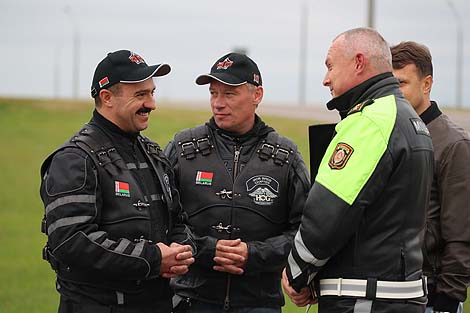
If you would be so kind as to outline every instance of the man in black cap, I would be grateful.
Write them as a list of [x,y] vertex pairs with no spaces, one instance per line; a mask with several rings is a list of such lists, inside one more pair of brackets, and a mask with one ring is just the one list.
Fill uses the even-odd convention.
[[174,168],[183,208],[194,233],[199,252],[195,263],[186,275],[171,281],[176,294],[174,304],[177,312],[280,312],[285,300],[280,287],[281,272],[286,262],[295,231],[299,224],[303,206],[309,189],[308,171],[296,146],[291,140],[281,136],[272,128],[266,125],[255,112],[263,96],[262,78],[257,65],[246,55],[231,53],[220,58],[213,66],[209,74],[200,76],[195,80],[198,85],[209,84],[210,100],[213,117],[206,124],[179,132],[165,150]]
[[90,93],[95,100],[95,109],[91,121],[47,158],[41,168],[42,179],[40,192],[45,208],[45,213],[42,230],[49,238],[43,254],[57,274],[57,289],[60,294],[59,313],[92,312],[127,312],[132,313],[171,312],[171,290],[169,286],[169,278],[186,273],[190,264],[194,262],[192,255],[195,250],[189,231],[182,223],[178,194],[174,187],[174,176],[168,161],[158,145],[139,133],[148,127],[149,114],[156,108],[154,96],[155,88],[153,77],[167,75],[170,71],[170,66],[166,64],[148,66],[139,54],[126,50],[120,50],[107,55],[96,67]]

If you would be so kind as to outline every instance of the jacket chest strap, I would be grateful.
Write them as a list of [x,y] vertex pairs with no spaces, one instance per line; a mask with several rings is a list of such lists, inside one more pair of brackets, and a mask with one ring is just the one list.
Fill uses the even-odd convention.
[[214,147],[210,140],[210,135],[205,136],[200,138],[193,138],[192,140],[183,142],[178,142],[182,152],[181,151],[180,155],[188,160],[194,159],[197,153],[201,153],[204,157],[205,156],[209,155]]
[[289,157],[294,151],[284,148],[277,144],[272,144],[265,141],[257,151],[259,158],[266,161],[272,158],[274,163],[277,165],[282,166],[286,163],[289,163]]

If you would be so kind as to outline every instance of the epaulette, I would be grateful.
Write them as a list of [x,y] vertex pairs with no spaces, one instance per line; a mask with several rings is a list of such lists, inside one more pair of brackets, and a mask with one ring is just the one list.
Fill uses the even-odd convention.
[[368,99],[364,101],[355,105],[348,111],[347,115],[353,114],[359,112],[361,112],[364,108],[365,107],[374,103],[374,100],[372,99]]

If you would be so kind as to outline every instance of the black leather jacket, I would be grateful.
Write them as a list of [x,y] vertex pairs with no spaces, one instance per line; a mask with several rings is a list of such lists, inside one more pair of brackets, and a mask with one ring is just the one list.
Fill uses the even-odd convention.
[[67,142],[47,158],[41,168],[42,181],[40,192],[45,208],[44,231],[49,235],[45,255],[57,273],[58,291],[65,296],[78,299],[84,296],[105,304],[139,304],[151,303],[163,310],[171,311],[171,293],[168,279],[159,278],[161,254],[155,243],[160,242],[168,244],[174,241],[191,244],[190,230],[177,220],[180,210],[178,193],[174,188],[172,169],[163,153],[156,144],[138,134],[126,134],[95,111],[92,120]]
[[389,72],[372,78],[329,102],[329,108],[339,110],[343,119],[336,127],[337,133],[330,144],[322,163],[306,204],[301,226],[295,240],[295,246],[292,252],[293,261],[289,261],[292,284],[298,288],[305,286],[308,280],[317,272],[315,279],[331,278],[372,279],[391,281],[420,280],[422,273],[422,240],[425,221],[425,211],[430,192],[432,178],[433,154],[431,139],[425,126],[402,95],[397,81]]
[[[223,131],[216,126],[213,120],[204,125],[178,133],[165,151],[174,165],[175,172],[181,195],[182,207],[188,217],[188,222],[195,234],[199,252],[195,264],[190,267],[189,273],[172,281],[176,294],[210,303],[227,304],[228,300],[233,307],[248,306],[279,307],[285,303],[280,285],[281,272],[285,265],[295,231],[299,225],[301,213],[309,188],[308,172],[296,146],[288,139],[280,136],[256,117],[255,127],[245,136],[234,136]],[[239,276],[218,272],[213,270],[216,243],[218,239],[234,239],[241,238],[248,246],[249,254],[244,274]]]

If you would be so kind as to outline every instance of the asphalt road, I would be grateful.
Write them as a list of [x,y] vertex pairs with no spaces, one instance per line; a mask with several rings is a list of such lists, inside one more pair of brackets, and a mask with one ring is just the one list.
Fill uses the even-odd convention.
[[[261,104],[258,110],[261,115],[265,114],[295,118],[319,121],[328,122],[339,122],[339,117],[337,111],[329,111],[326,107],[318,106],[303,107],[293,106],[283,106],[265,105]],[[470,132],[470,110],[459,110],[444,107],[440,109],[448,115],[451,120],[469,132]]]
[[[290,105],[280,105],[262,102],[257,110],[260,115],[270,115],[301,119],[306,120],[310,120],[315,123],[319,121],[327,123],[338,122],[339,118],[337,111],[329,111],[325,106],[321,105],[298,106]],[[451,118],[454,122],[462,127],[470,133],[470,110],[459,110],[444,107],[440,109]],[[205,109],[209,109],[209,103],[201,102],[172,102],[162,101],[161,106],[183,107],[187,107]]]

